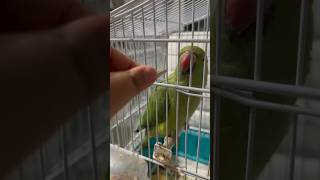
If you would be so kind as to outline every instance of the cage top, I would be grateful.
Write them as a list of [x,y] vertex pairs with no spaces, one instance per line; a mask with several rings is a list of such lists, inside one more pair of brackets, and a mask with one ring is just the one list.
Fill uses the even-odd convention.
[[[119,7],[111,12],[110,31],[110,35],[112,38],[133,37],[159,36],[163,36],[167,37],[168,34],[174,32],[183,31],[183,26],[187,25],[200,20],[205,19],[209,16],[209,0],[137,0],[133,0]],[[203,22],[207,24],[207,20]]]

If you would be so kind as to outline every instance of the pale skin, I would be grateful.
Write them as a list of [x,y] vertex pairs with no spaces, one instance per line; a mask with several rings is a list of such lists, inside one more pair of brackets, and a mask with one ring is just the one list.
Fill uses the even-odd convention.
[[[0,149],[0,179],[4,178],[10,172],[34,150],[38,147],[62,125],[77,111],[108,90],[107,82],[110,80],[110,116],[116,112],[134,96],[154,82],[156,78],[156,72],[154,68],[137,64],[117,51],[108,49],[109,40],[108,17],[95,14],[86,9],[75,0],[57,0],[53,1],[47,0],[5,0],[1,2],[0,11],[0,82],[1,86],[0,91]],[[108,75],[108,62],[110,66],[110,79]],[[142,78],[144,73],[148,78]]]
[[124,105],[133,97],[143,90],[149,86],[156,80],[157,76],[156,71],[153,67],[144,65],[139,65],[115,49],[110,49],[110,59],[111,61],[110,68],[110,111],[112,115]]

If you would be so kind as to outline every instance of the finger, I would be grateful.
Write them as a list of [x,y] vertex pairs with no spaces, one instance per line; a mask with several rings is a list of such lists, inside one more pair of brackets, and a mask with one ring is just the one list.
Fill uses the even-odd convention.
[[137,64],[129,58],[117,50],[113,48],[110,48],[110,60],[109,58],[110,71],[127,70],[133,68],[133,67],[137,66]]
[[128,71],[126,71],[114,72],[110,73],[110,110],[111,116],[127,103],[128,101],[140,92],[152,84],[156,79],[156,71],[153,67],[141,65],[133,68]]

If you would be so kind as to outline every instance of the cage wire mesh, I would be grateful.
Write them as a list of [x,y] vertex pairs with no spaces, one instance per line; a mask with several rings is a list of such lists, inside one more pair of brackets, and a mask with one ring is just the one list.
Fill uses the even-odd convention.
[[[141,166],[140,168],[147,168],[147,173],[137,176],[142,179],[150,177],[163,179],[164,177],[171,179],[185,177],[192,179],[209,179],[210,132],[210,95],[209,91],[210,83],[210,58],[209,39],[210,35],[209,22],[209,0],[141,0],[139,1],[131,1],[111,12],[110,20],[110,39],[111,47],[116,48],[140,64],[147,64],[152,66],[159,70],[165,69],[168,71],[163,75],[149,88],[137,96],[113,117],[110,124],[111,150],[125,152],[128,154],[134,154],[147,163],[147,166]],[[180,96],[195,97],[200,98],[200,103],[186,124],[184,130],[179,131],[179,138],[176,139],[175,146],[175,150],[171,149],[175,157],[176,165],[162,163],[153,158],[154,148],[154,143],[150,139],[147,149],[142,148],[141,144],[142,136],[146,135],[148,138],[148,127],[137,134],[134,129],[138,127],[140,123],[139,119],[145,111],[148,104],[148,96],[157,87],[164,87],[168,90],[171,89],[177,92]],[[206,65],[209,70],[206,86],[195,88],[191,86],[183,86],[175,84],[168,84],[167,76],[173,73],[178,63],[180,50],[188,45],[201,47],[205,52],[206,56],[204,60]],[[114,168],[118,162],[111,160],[110,165],[111,171],[111,175],[119,171]],[[168,123],[168,97],[166,94],[166,115],[165,122]],[[160,136],[156,135],[156,140],[160,140]],[[124,173],[129,174],[128,169]],[[123,94],[127,91],[123,89]],[[179,108],[179,103],[175,106]],[[186,112],[189,107],[187,104]],[[175,99],[174,103],[179,101]]]

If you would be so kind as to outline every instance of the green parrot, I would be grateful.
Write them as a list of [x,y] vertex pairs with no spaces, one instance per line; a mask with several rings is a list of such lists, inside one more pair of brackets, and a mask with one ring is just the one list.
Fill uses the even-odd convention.
[[[177,96],[177,92],[175,88],[168,88],[161,86],[157,86],[148,98],[148,103],[147,107],[145,111],[140,119],[141,125],[141,129],[147,129],[147,125],[149,125],[149,138],[156,137],[156,114],[158,117],[158,137],[166,137],[166,90],[168,97],[168,110],[167,108],[168,116],[168,137],[172,137],[175,142],[176,128],[176,112]],[[174,72],[171,73],[168,77],[168,84],[177,84],[177,74],[179,79],[179,85],[184,86],[189,86],[190,68],[191,66],[191,75],[192,73],[191,86],[194,87],[201,88],[203,83],[203,73],[204,75],[204,86],[206,86],[208,69],[207,64],[205,65],[205,69],[203,69],[206,62],[206,56],[204,50],[199,47],[195,46],[186,46],[180,50],[179,58],[179,62]],[[179,105],[179,109],[178,130],[185,128],[186,119],[189,119],[196,109],[199,104],[201,98],[193,96],[189,96],[189,105],[188,118],[187,115],[187,103],[188,95],[182,94],[184,93],[179,93],[179,97],[178,101]],[[145,147],[148,145],[148,139],[147,133],[143,141],[142,146]],[[139,133],[140,127],[135,131]],[[156,101],[157,103],[157,111],[156,113]]]
[[[262,11],[264,15],[262,39],[262,47],[260,80],[264,81],[295,85],[296,78],[297,60],[299,36],[299,25],[301,4],[301,0],[283,0],[279,1],[269,0],[264,0],[264,7]],[[255,45],[256,12],[257,0],[227,0],[224,9],[221,38],[221,67],[219,75],[249,79],[253,79],[254,69]],[[246,158],[248,137],[249,107],[225,97],[221,97],[220,114],[221,126],[220,173],[220,180],[241,180],[245,179]],[[287,132],[290,124],[290,114],[276,111],[261,109],[256,109],[255,132],[253,150],[253,160],[252,165],[253,179],[257,178],[263,169],[279,146]],[[313,26],[312,19],[311,2],[308,0],[306,15],[306,40],[304,45],[305,51],[304,57],[305,61],[303,67],[304,75],[303,80],[309,70],[310,52],[312,40],[312,34]],[[270,94],[254,92],[252,96],[259,100],[291,105],[295,104],[296,97],[286,97]],[[216,32],[216,10],[211,17],[211,58],[215,64]],[[210,83],[214,84],[214,80]]]

